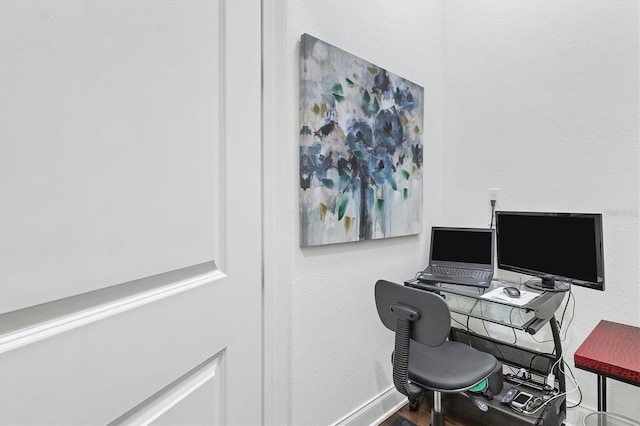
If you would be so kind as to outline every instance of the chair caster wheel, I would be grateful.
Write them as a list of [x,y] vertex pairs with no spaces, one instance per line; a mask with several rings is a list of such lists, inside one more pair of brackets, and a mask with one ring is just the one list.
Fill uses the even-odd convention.
[[418,411],[420,403],[419,400],[415,399],[417,400],[409,401],[409,407],[410,411]]

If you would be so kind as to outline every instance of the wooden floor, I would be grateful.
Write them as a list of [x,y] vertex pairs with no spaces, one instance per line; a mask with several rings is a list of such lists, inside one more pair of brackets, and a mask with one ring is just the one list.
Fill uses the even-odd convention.
[[[418,411],[410,411],[408,404],[404,406],[390,417],[381,423],[379,426],[391,426],[395,421],[401,417],[406,419],[412,422],[418,426],[429,426],[431,421],[430,407],[428,401],[421,401]],[[445,426],[465,426],[463,423],[459,423],[445,416]],[[398,426],[405,426],[400,423]]]

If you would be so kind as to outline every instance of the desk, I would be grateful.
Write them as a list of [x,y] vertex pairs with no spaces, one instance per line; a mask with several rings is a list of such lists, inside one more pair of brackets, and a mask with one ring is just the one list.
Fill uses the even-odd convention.
[[512,303],[507,300],[496,300],[484,299],[483,295],[506,285],[494,280],[487,289],[443,283],[423,283],[416,279],[405,281],[405,285],[420,289],[444,294],[450,309],[453,312],[525,331],[530,334],[535,334],[544,325],[554,318],[555,312],[562,303],[565,293],[553,292],[545,292],[529,289],[525,290],[540,295],[522,306]]
[[606,377],[625,382],[640,387],[640,328],[623,324],[601,320],[574,354],[574,363],[576,367],[597,374],[598,392],[598,411],[606,411]]
[[[546,324],[550,325],[554,343],[554,354],[549,354],[518,346],[514,343],[500,341],[490,337],[473,333],[469,329],[451,328],[450,339],[469,344],[477,349],[490,353],[507,365],[523,368],[545,377],[553,366],[560,396],[543,411],[533,416],[524,416],[516,413],[507,406],[498,402],[509,387],[528,385],[508,383],[494,400],[484,402],[493,409],[486,413],[481,413],[469,402],[474,398],[458,398],[456,394],[447,395],[443,402],[450,409],[461,415],[460,421],[467,420],[472,423],[521,425],[548,424],[561,424],[566,417],[565,378],[562,369],[558,368],[558,361],[562,356],[562,349],[558,324],[555,318],[555,312],[562,303],[565,293],[547,292],[525,289],[539,294],[534,299],[522,305],[505,299],[499,300],[485,298],[488,293],[506,285],[494,280],[488,289],[442,283],[424,283],[415,279],[405,280],[405,285],[427,291],[438,293],[445,299],[451,312],[516,329],[533,335]],[[526,389],[535,396],[541,396],[542,386],[538,390]],[[464,418],[467,414],[472,416],[468,419]]]

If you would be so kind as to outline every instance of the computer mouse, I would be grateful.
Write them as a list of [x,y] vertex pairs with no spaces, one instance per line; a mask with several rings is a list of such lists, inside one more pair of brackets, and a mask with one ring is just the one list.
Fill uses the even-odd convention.
[[514,287],[504,287],[503,290],[508,296],[515,298],[520,297],[521,294],[518,288]]

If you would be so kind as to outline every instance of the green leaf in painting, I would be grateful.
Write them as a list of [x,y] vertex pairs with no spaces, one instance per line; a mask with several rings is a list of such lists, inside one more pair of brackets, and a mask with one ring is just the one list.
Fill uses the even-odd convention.
[[379,104],[376,97],[374,97],[373,105],[371,109],[373,113],[377,113],[380,109]]
[[410,176],[409,172],[403,169],[402,171],[401,169],[401,173],[403,177],[407,180],[408,180]]
[[345,97],[341,95],[337,94],[334,93],[333,95],[338,102],[343,102],[345,99]]
[[343,94],[343,89],[341,83],[337,83],[333,86],[332,91],[335,94]]
[[346,209],[348,202],[348,198],[347,196],[343,196],[340,202],[338,213],[338,220],[342,220],[343,217],[346,211]]
[[363,103],[368,105],[370,101],[370,95],[368,91],[366,89],[363,94]]
[[331,189],[334,187],[334,183],[333,180],[329,179],[322,179],[322,182],[325,187],[329,189]]

